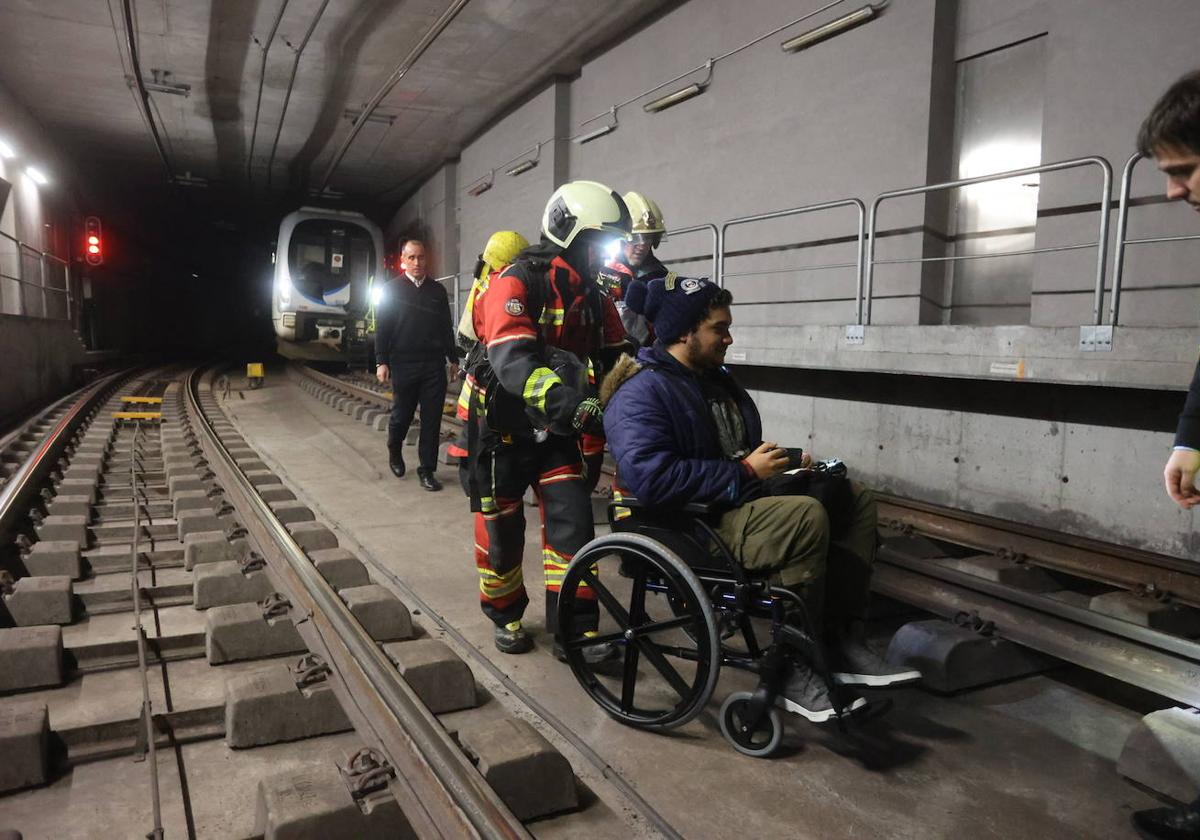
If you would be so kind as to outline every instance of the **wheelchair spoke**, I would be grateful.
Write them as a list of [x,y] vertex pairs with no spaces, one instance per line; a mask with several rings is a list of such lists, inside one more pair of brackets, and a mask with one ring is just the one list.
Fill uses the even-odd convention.
[[636,644],[626,648],[622,679],[621,710],[627,714],[632,711],[634,702],[634,695],[638,676],[639,648]]
[[669,630],[684,627],[695,622],[695,616],[681,616],[675,618],[644,624],[632,629],[636,639]]
[[675,668],[669,662],[652,641],[638,638],[635,645],[644,653],[649,661],[660,674],[683,699],[691,695],[691,688]]
[[609,611],[622,631],[629,629],[631,622],[628,613],[608,588],[589,570],[583,570],[580,575],[581,581],[587,584],[596,594],[598,599]]

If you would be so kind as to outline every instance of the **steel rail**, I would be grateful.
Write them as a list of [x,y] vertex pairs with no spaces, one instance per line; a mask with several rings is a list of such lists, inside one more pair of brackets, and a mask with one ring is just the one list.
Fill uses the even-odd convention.
[[200,370],[189,373],[184,388],[187,410],[199,430],[212,467],[228,494],[241,503],[234,506],[253,517],[245,524],[264,549],[273,545],[281,561],[271,567],[289,583],[294,606],[327,645],[330,664],[345,685],[351,705],[361,713],[397,772],[390,787],[416,834],[423,838],[529,838],[528,832],[496,795],[384,654],[251,485],[215,431],[203,409],[199,395]]
[[1006,639],[1194,707],[1200,707],[1200,664],[1170,656],[1097,630],[883,562],[876,567],[872,582],[873,591],[949,618],[961,612],[974,612],[995,623],[997,634]]
[[119,380],[128,375],[126,370],[104,378],[71,396],[76,400],[71,407],[46,434],[17,470],[0,489],[0,545],[12,538],[17,522],[26,512],[30,503],[30,495],[36,495],[39,485],[54,467],[68,445],[70,437],[84,421],[86,414],[103,399]]
[[146,638],[141,619],[141,606],[139,573],[140,535],[141,524],[140,520],[141,506],[138,499],[138,467],[139,463],[138,444],[142,427],[140,421],[135,424],[133,438],[130,448],[130,491],[134,514],[131,547],[131,564],[130,569],[134,619],[133,629],[136,635],[138,664],[142,695],[142,714],[148,749],[152,804],[153,828],[148,837],[161,840],[164,835],[158,774],[157,751],[152,708],[147,671]]
[[1024,555],[1031,564],[1131,589],[1152,585],[1194,606],[1200,606],[1200,563],[1163,556],[967,512],[881,494],[879,498],[879,516],[881,521],[894,519],[911,526],[921,534],[990,552],[1003,548]]
[[880,549],[879,560],[942,581],[1101,631],[1196,662],[1200,664],[1200,642],[1152,629],[1066,602],[1045,594],[1027,591],[941,565],[937,560],[911,556],[885,545]]

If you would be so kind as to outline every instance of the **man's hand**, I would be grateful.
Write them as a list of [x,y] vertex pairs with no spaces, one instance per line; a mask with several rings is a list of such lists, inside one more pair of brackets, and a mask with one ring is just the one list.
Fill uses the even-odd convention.
[[457,380],[459,375],[460,369],[457,362],[451,362],[449,365],[448,381],[453,382]]
[[789,458],[786,450],[778,447],[774,442],[764,442],[752,452],[746,456],[743,460],[761,481],[786,471],[789,467]]
[[1168,495],[1184,509],[1189,509],[1200,504],[1200,495],[1195,486],[1196,473],[1200,468],[1200,452],[1185,450],[1174,450],[1164,468],[1164,480]]
[[377,366],[376,377],[380,384],[386,384],[390,377],[389,365],[385,364],[378,364]]
[[577,406],[572,419],[572,426],[576,432],[597,435],[603,434],[603,410],[597,397],[584,398]]

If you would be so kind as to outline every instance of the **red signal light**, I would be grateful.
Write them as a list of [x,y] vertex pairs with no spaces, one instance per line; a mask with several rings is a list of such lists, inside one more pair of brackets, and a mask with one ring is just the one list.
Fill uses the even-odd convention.
[[86,245],[85,254],[86,262],[90,265],[97,266],[103,263],[101,222],[98,217],[88,216],[85,220]]

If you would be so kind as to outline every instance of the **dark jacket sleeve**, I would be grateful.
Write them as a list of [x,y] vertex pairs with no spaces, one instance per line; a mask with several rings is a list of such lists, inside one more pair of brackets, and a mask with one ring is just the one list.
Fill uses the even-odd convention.
[[390,364],[390,358],[395,332],[397,310],[393,299],[395,292],[390,281],[385,283],[382,297],[377,307],[376,319],[375,357],[378,364]]
[[646,370],[622,385],[609,403],[604,415],[604,424],[609,446],[617,463],[617,473],[623,486],[646,505],[676,507],[692,502],[734,506],[750,494],[750,484],[757,482],[740,462],[726,459],[690,457],[673,433],[675,422],[664,394],[651,380],[658,374]]
[[1198,363],[1187,397],[1183,411],[1180,415],[1175,442],[1175,446],[1184,446],[1200,450],[1200,363]]
[[[461,356],[461,350],[458,345],[455,327],[453,320],[453,314],[450,308],[449,296],[442,284],[438,282],[437,286],[441,289],[446,313],[444,335],[444,344],[448,361],[452,364],[456,364]],[[454,282],[458,282],[457,275]]]

